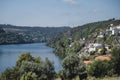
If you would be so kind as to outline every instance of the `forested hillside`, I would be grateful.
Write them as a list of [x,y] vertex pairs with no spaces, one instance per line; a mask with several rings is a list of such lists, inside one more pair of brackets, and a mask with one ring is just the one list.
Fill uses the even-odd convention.
[[[73,42],[77,43],[73,45],[75,46],[72,48],[74,48],[73,52],[77,53],[78,52],[81,50],[82,46],[86,45],[85,44],[85,42],[99,42],[103,43],[103,42],[108,44],[112,44],[112,42],[114,46],[115,42],[117,45],[117,42],[115,40],[116,36],[106,36],[102,39],[97,39],[97,35],[98,36],[100,32],[104,32],[105,30],[110,28],[110,24],[114,24],[114,26],[118,25],[120,24],[120,20],[111,19],[104,21],[100,21],[86,24],[81,26],[75,27],[69,30],[62,34],[60,34],[53,38],[49,41],[48,45],[55,48],[55,54],[63,58],[68,55],[67,54],[68,49],[67,49],[70,45]],[[84,41],[79,43],[79,42],[81,39],[85,39]],[[118,39],[120,38],[118,37],[117,37]]]
[[27,43],[40,42],[44,42],[48,40],[58,34],[70,29],[70,27],[34,27],[20,26],[16,26],[10,25],[0,24],[0,44],[11,44],[15,43],[13,44],[18,43]]
[[[107,77],[119,77],[120,75],[120,35],[120,20],[110,19],[109,20],[90,23],[80,26],[73,28],[69,30],[62,34],[60,34],[55,37],[49,41],[48,45],[55,48],[54,52],[55,52],[56,55],[63,59],[62,66],[63,66],[63,70],[61,70],[60,75],[66,79],[71,80],[73,79],[78,80],[85,80],[83,79],[87,78],[87,80],[99,80],[99,78],[105,79],[102,78]],[[116,78],[112,79],[114,80]],[[107,78],[106,80],[108,80]],[[90,78],[91,77],[93,78]]]

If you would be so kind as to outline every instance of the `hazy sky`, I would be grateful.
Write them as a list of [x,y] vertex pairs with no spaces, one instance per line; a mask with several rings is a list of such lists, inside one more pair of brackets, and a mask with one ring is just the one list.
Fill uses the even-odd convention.
[[86,23],[97,21],[106,20],[106,19],[115,18],[120,19],[120,0],[0,0],[0,23],[3,24],[10,24],[24,26],[73,26],[82,25]]

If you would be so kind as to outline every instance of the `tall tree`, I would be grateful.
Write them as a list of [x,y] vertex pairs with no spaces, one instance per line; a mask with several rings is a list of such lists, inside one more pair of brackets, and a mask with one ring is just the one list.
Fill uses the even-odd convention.
[[112,57],[114,65],[114,67],[116,74],[120,75],[120,47],[114,47],[112,50]]
[[79,78],[83,77],[80,75],[84,74],[86,69],[79,57],[76,55],[70,55],[72,56],[68,56],[63,60],[63,64],[62,65],[64,69],[65,77],[69,79],[70,80],[78,75],[82,77]]
[[16,66],[19,67],[21,66],[23,61],[34,61],[32,55],[31,57],[30,53],[25,53],[27,54],[21,54],[18,59],[16,63]]

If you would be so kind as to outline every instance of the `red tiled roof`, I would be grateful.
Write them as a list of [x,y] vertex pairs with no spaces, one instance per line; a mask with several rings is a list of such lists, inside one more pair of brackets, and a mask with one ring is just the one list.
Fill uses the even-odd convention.
[[86,61],[83,61],[84,64],[91,64],[93,62],[89,60]]
[[112,58],[109,56],[105,55],[103,56],[98,56],[94,59],[97,60],[110,60]]

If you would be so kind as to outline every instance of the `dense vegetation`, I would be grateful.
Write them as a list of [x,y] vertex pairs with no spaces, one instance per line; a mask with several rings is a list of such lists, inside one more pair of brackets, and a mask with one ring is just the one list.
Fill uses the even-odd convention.
[[[100,80],[105,77],[109,77],[107,78],[110,79],[110,77],[119,77],[120,75],[120,47],[119,43],[120,37],[119,35],[113,35],[115,36],[108,35],[103,38],[99,38],[97,37],[101,31],[105,31],[106,29],[110,28],[110,24],[118,25],[120,24],[120,20],[110,19],[110,20],[98,22],[91,23],[81,26],[76,27],[69,30],[62,34],[59,34],[54,37],[54,38],[49,40],[48,45],[55,48],[54,53],[63,59],[62,64],[63,69],[58,72],[58,73],[54,71],[54,66],[52,62],[50,62],[47,58],[44,62],[40,57],[32,57],[29,53],[21,55],[16,63],[16,65],[14,68],[8,69],[1,74],[0,79],[5,80],[49,80],[56,80],[56,77],[61,79],[62,80],[81,80],[85,79],[90,80]],[[89,42],[98,42],[103,44],[103,47],[102,47],[100,52],[95,51],[88,54],[84,54],[83,48],[87,45],[88,45]],[[105,55],[106,57],[106,53],[108,55],[110,55],[110,60],[98,60],[94,58],[97,56],[101,56]],[[88,64],[88,65],[84,63],[84,60],[92,60],[91,64]],[[110,45],[110,51],[108,51],[105,47],[105,45]],[[2,29],[0,29],[2,33],[4,33],[6,32]]]
[[[111,55],[111,60],[107,61],[109,60],[94,60],[92,64],[88,65],[83,64],[83,58],[78,57],[78,55],[70,55],[64,58],[63,61],[63,65],[62,63],[63,69],[63,70],[59,72],[59,77],[60,75],[61,79],[70,80],[74,79],[77,80],[81,80],[85,79],[90,80],[100,80],[98,79],[102,80],[99,78],[110,77],[116,77],[120,76],[120,62],[119,64],[120,60],[120,47],[115,47],[113,48],[112,49]],[[89,77],[92,76],[93,78],[93,79]]]
[[25,54],[21,54],[23,55],[19,56],[17,63],[16,61],[16,66],[14,68],[6,69],[6,71],[4,71],[1,75],[0,80],[53,80],[53,79],[55,75],[54,67],[53,63],[46,58],[45,61],[41,60],[41,58],[39,57],[33,57],[29,54],[31,53],[27,53]]
[[[120,76],[120,58],[120,48],[118,47],[114,47],[111,54],[113,55],[110,61],[102,61],[98,60],[94,61],[91,65],[87,66],[86,67],[83,63],[83,59],[78,57],[77,55],[72,55],[65,57],[62,63],[63,69],[64,70],[60,70],[57,74],[54,69],[54,64],[46,58],[43,62],[40,57],[33,57],[28,53],[20,55],[16,63],[16,66],[12,68],[6,69],[2,74],[1,72],[0,79],[3,80],[54,80],[59,77],[60,78],[63,80],[74,80],[72,79],[80,80],[86,79],[89,80],[94,80],[105,77],[108,76],[106,77],[116,76]],[[89,76],[93,76],[94,79],[87,77]],[[76,78],[77,76],[77,79]]]
[[[72,56],[67,56],[63,61],[63,65],[62,65],[64,69],[63,68],[64,76],[64,77],[70,80],[71,80],[78,75],[81,80],[82,80],[82,78],[83,76],[81,75],[86,75],[87,78],[86,71],[85,73],[86,69],[85,66],[78,56],[76,55],[70,55]],[[83,77],[83,79],[84,79],[84,78]]]
[[[70,48],[69,50],[71,50],[71,49],[76,52],[72,52],[75,53],[79,53],[82,49],[81,50],[80,46],[82,46],[86,45],[84,43],[90,42],[94,42],[105,43],[110,45],[114,45],[113,46],[117,44],[118,44],[118,40],[120,40],[120,37],[116,36],[106,36],[103,38],[97,38],[98,34],[99,36],[100,31],[103,32],[101,31],[105,31],[105,29],[109,29],[110,28],[110,24],[118,25],[120,24],[120,20],[110,19],[109,20],[96,22],[92,23],[90,23],[80,26],[73,28],[69,30],[62,34],[60,34],[50,40],[49,39],[48,45],[55,48],[55,54],[62,58],[64,58],[68,55],[65,54],[69,54],[68,51],[68,48]],[[82,39],[84,38],[86,40],[80,41],[80,39]],[[78,48],[79,49],[75,51],[73,48],[76,49]],[[77,44],[81,44],[77,46],[79,46],[79,47],[74,47],[78,45]],[[70,47],[68,46],[72,45],[72,47]]]
[[71,28],[67,27],[32,27],[20,26],[16,26],[10,25],[0,24],[0,44],[6,44],[21,43],[27,43],[40,42],[44,42],[48,40],[58,34],[62,33],[67,30]]
[[[81,74],[84,79],[87,76],[91,76],[98,78],[109,76],[119,76],[120,68],[119,70],[120,65],[119,61],[120,55],[120,36],[119,34],[113,36],[104,34],[104,37],[102,38],[98,38],[98,34],[99,36],[100,32],[104,32],[107,30],[105,29],[110,29],[110,24],[114,24],[114,26],[113,27],[120,24],[120,20],[111,19],[109,20],[103,21],[86,24],[85,25],[76,27],[69,30],[64,33],[53,38],[52,38],[48,44],[50,46],[55,48],[54,53],[63,59],[63,64],[68,65],[70,66],[66,68],[67,67],[63,66],[63,71],[61,71],[61,74],[63,74],[63,76],[69,80],[73,78],[75,78],[75,76],[80,76],[80,75],[81,71],[80,70],[78,74],[77,71],[74,74],[74,69],[79,69],[80,65],[76,67],[74,66],[72,66],[72,62],[78,58],[74,56],[79,56],[80,60],[75,63],[86,60],[93,60],[93,62],[92,64],[85,67],[85,72],[86,70],[87,75],[86,75],[84,71],[82,72],[85,74]],[[99,53],[95,51],[90,53],[89,55],[84,54],[84,46],[85,46],[92,42],[95,43],[102,43],[103,45],[103,47]],[[111,60],[107,61],[95,60],[95,57],[101,55],[111,55]],[[110,45],[111,50],[109,51],[108,52],[106,48],[105,49],[105,45]],[[69,75],[73,75],[74,76],[69,76]],[[70,77],[65,77],[68,76]],[[81,57],[80,55],[81,53]],[[75,65],[77,65],[76,63]],[[72,56],[74,57],[71,57]]]

